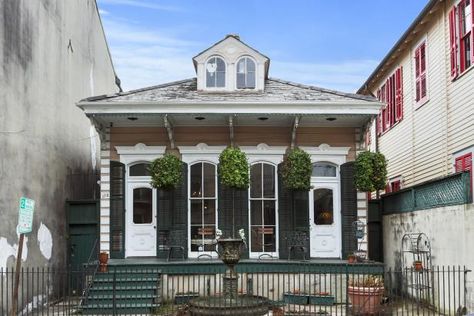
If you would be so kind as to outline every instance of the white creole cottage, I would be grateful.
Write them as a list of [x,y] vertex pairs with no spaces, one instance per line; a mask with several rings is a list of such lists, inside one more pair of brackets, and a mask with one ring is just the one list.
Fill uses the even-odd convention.
[[[194,258],[204,254],[214,256],[212,241],[217,227],[227,234],[232,226],[231,210],[232,194],[219,184],[217,171],[218,157],[222,150],[231,144],[238,146],[247,154],[250,165],[250,189],[238,192],[234,197],[239,210],[235,220],[236,229],[244,228],[248,237],[248,247],[243,257],[255,258],[264,255],[280,258],[288,258],[288,237],[295,231],[301,231],[308,236],[307,247],[310,256],[318,258],[341,258],[356,247],[350,224],[357,219],[365,220],[366,212],[365,194],[357,194],[353,186],[353,161],[362,144],[362,130],[378,112],[382,104],[372,97],[340,92],[268,78],[270,59],[244,43],[235,35],[229,35],[192,59],[198,77],[117,94],[93,97],[82,100],[78,105],[92,121],[102,137],[100,244],[101,251],[109,251],[112,258],[143,257],[157,257],[166,258],[170,242],[182,246],[187,257]],[[291,202],[290,192],[283,186],[279,174],[279,168],[287,149],[296,146],[302,148],[310,154],[314,166],[311,191],[295,193],[295,203]],[[154,159],[163,155],[168,150],[178,152],[184,164],[184,177],[182,185],[173,191],[162,191],[151,188],[147,165]],[[176,241],[176,234],[183,237]]]

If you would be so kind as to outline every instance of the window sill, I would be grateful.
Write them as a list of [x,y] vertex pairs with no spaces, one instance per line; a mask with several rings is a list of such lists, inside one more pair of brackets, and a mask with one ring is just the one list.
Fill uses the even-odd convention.
[[415,103],[415,111],[422,107],[423,106],[427,103],[428,103],[430,99],[427,97],[424,98]]
[[392,130],[403,121],[403,117],[401,120],[393,124],[390,128],[385,131],[384,131],[378,135],[376,136],[379,137],[380,137],[384,135]]
[[458,80],[464,76],[473,69],[474,69],[474,63],[466,69],[461,73],[457,75],[458,76],[453,79],[450,81],[454,82]]

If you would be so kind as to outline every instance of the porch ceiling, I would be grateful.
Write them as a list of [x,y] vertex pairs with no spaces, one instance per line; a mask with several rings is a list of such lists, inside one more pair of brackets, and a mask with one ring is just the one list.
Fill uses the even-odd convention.
[[[272,114],[268,113],[250,114],[219,114],[190,113],[186,114],[167,114],[168,121],[175,127],[184,126],[229,126],[229,117],[233,117],[233,126],[270,126],[291,127],[296,116],[300,117],[299,123],[299,127],[363,127],[374,116],[371,114]],[[95,122],[103,126],[126,127],[164,127],[164,120],[165,114],[139,113],[122,113],[118,114],[100,113],[87,115]]]

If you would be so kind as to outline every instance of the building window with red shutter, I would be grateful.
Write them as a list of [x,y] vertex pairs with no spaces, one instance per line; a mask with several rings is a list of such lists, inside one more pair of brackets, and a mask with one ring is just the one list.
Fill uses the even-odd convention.
[[468,69],[472,65],[474,58],[474,51],[473,47],[474,41],[474,9],[473,0],[460,0],[457,5],[453,6],[449,13],[450,44],[451,76],[454,79]]
[[415,99],[417,106],[421,106],[423,104],[428,100],[427,85],[427,51],[426,38],[415,48],[414,57],[415,79]]
[[396,192],[400,190],[401,190],[402,186],[402,180],[401,176],[399,176],[394,178],[393,178],[389,180],[389,182],[387,186],[389,187],[389,192]]
[[403,69],[400,65],[386,80],[377,92],[377,96],[380,101],[386,104],[382,109],[377,119],[377,135],[380,135],[389,130],[395,125],[402,120],[403,116]]
[[472,193],[473,187],[473,177],[472,164],[472,160],[473,152],[471,151],[464,151],[464,152],[457,155],[455,155],[454,162],[455,172],[462,172],[466,171],[470,172],[470,183],[471,191]]

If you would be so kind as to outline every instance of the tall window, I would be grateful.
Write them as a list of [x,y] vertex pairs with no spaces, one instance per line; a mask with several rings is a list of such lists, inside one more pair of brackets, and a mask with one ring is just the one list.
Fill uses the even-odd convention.
[[474,43],[474,7],[471,0],[461,0],[457,5],[452,8],[449,14],[451,64],[451,75],[453,79],[460,73],[462,73],[471,66],[474,58],[473,41]]
[[414,59],[415,67],[415,101],[418,103],[423,103],[427,98],[427,74],[426,59],[426,41],[423,41],[415,50],[415,61]]
[[191,252],[211,251],[215,249],[214,241],[215,237],[216,221],[216,166],[209,163],[202,162],[191,165],[190,170],[190,191],[189,195],[191,208],[190,230],[191,238]]
[[265,163],[256,163],[251,166],[250,177],[250,218],[251,240],[251,252],[255,252],[259,253],[266,252],[276,252],[276,205],[277,201],[276,194],[276,169],[273,165]]
[[255,76],[256,78],[256,70],[255,63],[251,58],[245,57],[239,60],[237,64],[237,89],[255,89],[256,81]]
[[403,118],[403,68],[399,67],[392,75],[388,77],[386,81],[377,92],[377,96],[380,101],[387,104],[383,107],[377,119],[377,131],[378,135],[390,129]]
[[211,57],[206,64],[206,87],[211,88],[218,88],[225,87],[226,67],[225,63],[223,59],[219,57]]

